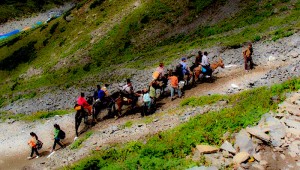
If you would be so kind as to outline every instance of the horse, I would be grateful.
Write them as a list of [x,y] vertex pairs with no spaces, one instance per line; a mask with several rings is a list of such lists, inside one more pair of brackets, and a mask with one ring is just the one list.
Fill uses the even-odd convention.
[[159,89],[160,91],[160,96],[162,96],[164,94],[165,90],[166,86],[167,88],[168,82],[168,74],[166,74],[159,79],[155,80],[155,84],[153,86],[155,89],[155,91]]
[[[75,130],[77,138],[78,136],[78,129],[80,125],[83,118],[84,118],[84,123],[87,124],[88,117],[88,113],[82,106],[80,109],[76,111],[75,118]],[[93,104],[93,98],[92,96],[88,96],[87,98],[87,102],[91,105]],[[78,106],[80,106],[76,104],[74,108]]]
[[[119,92],[115,92],[112,96],[117,97],[115,98],[114,99],[116,106],[117,104],[117,108],[116,110],[118,115],[117,115],[118,117],[122,116],[121,111],[122,107],[125,105],[132,105],[133,100],[130,98],[127,97],[129,96],[124,93],[120,91]],[[138,99],[137,103],[135,104],[140,107],[141,107],[143,102],[142,101],[141,97],[142,97],[142,93],[143,92],[140,91],[136,92],[136,93],[141,96],[138,97],[139,96],[135,96],[139,98]],[[132,110],[134,108],[131,108],[131,112]]]
[[[193,70],[193,75],[194,75],[193,77],[194,81],[198,81],[201,74],[201,73],[205,75],[205,73],[202,73],[202,66],[200,65],[196,67]],[[223,68],[225,67],[222,59],[220,57],[219,60],[215,62],[213,62],[210,66],[210,67],[212,71],[213,73],[215,69],[219,67]],[[212,75],[207,75],[211,77],[209,78],[212,79]]]
[[112,96],[106,96],[108,97],[104,97],[103,101],[98,100],[97,99],[93,105],[92,116],[93,114],[93,123],[96,123],[97,121],[98,116],[102,109],[108,109],[108,115],[115,111],[116,110],[115,107],[115,102]]

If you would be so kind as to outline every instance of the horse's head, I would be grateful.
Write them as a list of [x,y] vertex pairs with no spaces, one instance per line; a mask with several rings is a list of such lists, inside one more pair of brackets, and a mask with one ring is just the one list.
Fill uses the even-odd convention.
[[225,68],[225,66],[221,57],[220,57],[218,62],[217,63],[218,66],[222,68]]

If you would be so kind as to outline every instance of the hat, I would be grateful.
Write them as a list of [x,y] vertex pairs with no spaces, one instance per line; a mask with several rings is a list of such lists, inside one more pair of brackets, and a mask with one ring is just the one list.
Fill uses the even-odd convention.
[[184,57],[181,58],[182,62],[183,61],[187,59]]

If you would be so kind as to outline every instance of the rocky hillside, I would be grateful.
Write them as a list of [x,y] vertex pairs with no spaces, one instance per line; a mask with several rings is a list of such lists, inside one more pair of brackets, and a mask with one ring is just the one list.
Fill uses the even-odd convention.
[[[28,31],[0,42],[0,105],[3,110],[9,110],[15,113],[26,113],[35,112],[41,109],[45,110],[64,109],[69,106],[79,91],[89,91],[96,84],[124,82],[126,78],[140,79],[133,76],[137,74],[150,74],[152,68],[162,61],[169,65],[175,60],[185,55],[195,55],[195,49],[207,50],[211,52],[210,57],[221,54],[226,64],[243,62],[239,58],[242,45],[247,42],[272,43],[277,43],[278,39],[296,34],[299,28],[299,2],[294,0],[287,1],[283,0],[263,1],[258,2],[234,0],[206,1],[199,0],[191,1],[180,1],[172,2],[164,0],[158,1],[151,0],[143,1],[136,0],[124,1],[109,1],[95,0],[93,1],[81,1],[72,9],[67,12],[60,18],[54,20],[31,31]],[[33,109],[27,109],[30,105],[27,100],[40,101],[45,108]],[[53,97],[63,91],[67,92],[65,98]],[[284,51],[274,51],[274,54],[288,54],[292,49]],[[270,54],[264,55],[257,53],[260,58],[269,58]],[[223,51],[229,48],[233,53],[226,55]],[[144,86],[135,80],[138,88]],[[21,108],[14,108],[13,105],[25,106]]]
[[[10,20],[18,20],[22,18],[30,17],[32,14],[41,12],[42,11],[48,10],[56,6],[58,6],[62,5],[66,2],[70,1],[72,0],[1,0],[0,5],[0,24],[4,23]],[[3,30],[0,30],[0,33],[3,33]]]

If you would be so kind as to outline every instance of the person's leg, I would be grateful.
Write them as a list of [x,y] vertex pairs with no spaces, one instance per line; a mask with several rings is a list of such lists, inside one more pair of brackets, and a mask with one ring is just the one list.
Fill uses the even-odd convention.
[[33,149],[37,156],[39,156],[39,154],[37,148],[33,148]]
[[182,97],[181,90],[180,88],[176,89],[178,90],[178,96],[181,98]]
[[55,140],[57,139],[54,139],[54,143],[52,149],[52,151],[54,151],[56,146],[57,141]]
[[244,57],[244,66],[245,70],[248,70],[247,64],[248,66],[248,61],[247,57]]
[[171,94],[171,99],[173,99],[174,95],[175,88],[171,87],[170,86]]
[[250,64],[250,69],[253,69],[253,64],[254,66],[253,62],[252,57],[249,58]]
[[34,153],[34,148],[32,146],[31,151],[30,157],[32,157]]

